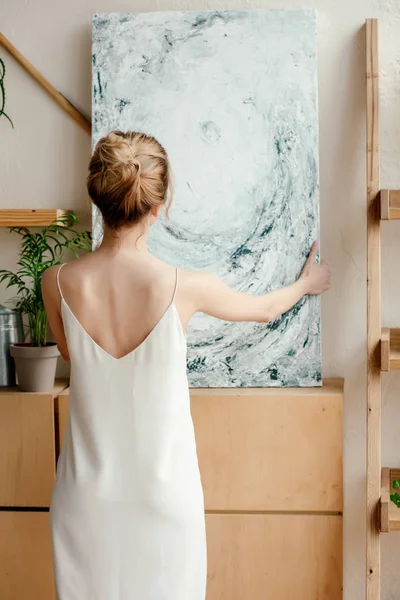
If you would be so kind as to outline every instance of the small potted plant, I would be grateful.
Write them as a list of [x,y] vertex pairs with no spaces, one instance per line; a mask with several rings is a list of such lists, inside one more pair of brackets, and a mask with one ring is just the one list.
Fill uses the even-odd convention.
[[48,322],[41,291],[41,278],[44,271],[51,266],[62,263],[66,251],[70,251],[79,259],[78,249],[91,251],[91,231],[79,232],[69,225],[79,223],[75,212],[71,212],[56,219],[47,227],[36,233],[31,232],[27,227],[9,227],[10,232],[15,232],[21,235],[21,246],[17,270],[14,272],[0,268],[0,282],[8,280],[6,288],[13,286],[17,287],[17,295],[7,302],[15,302],[15,308],[28,317],[28,325],[23,326],[28,329],[30,341],[20,342],[10,345],[10,354],[14,358],[19,387],[23,391],[48,391],[52,389],[55,379],[55,374],[59,353],[56,343],[47,341]]
[[[400,496],[399,492],[395,492],[390,494],[390,498],[393,503],[399,508],[400,508]],[[392,483],[392,489],[396,490],[400,489],[400,480],[394,480]]]

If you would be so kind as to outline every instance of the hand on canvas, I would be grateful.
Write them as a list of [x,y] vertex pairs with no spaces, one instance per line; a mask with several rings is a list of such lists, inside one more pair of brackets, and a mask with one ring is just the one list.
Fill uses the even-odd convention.
[[318,243],[316,240],[312,246],[310,253],[302,272],[300,278],[306,285],[306,293],[312,295],[320,294],[328,290],[330,286],[330,269],[326,262],[322,260],[318,265],[315,261],[318,250]]
[[230,321],[251,321],[268,322],[272,321],[289,310],[306,294],[313,295],[320,294],[330,288],[330,269],[323,260],[319,265],[315,261],[318,250],[318,243],[314,242],[299,279],[291,284],[269,292],[265,294],[259,295],[236,291],[226,284],[217,276],[206,272],[196,271],[187,272],[188,276],[186,287],[192,299],[193,305],[191,313],[198,312],[203,312],[217,318]]

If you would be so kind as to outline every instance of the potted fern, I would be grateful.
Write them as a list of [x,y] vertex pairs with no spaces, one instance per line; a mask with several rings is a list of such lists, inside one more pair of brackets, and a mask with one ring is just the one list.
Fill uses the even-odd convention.
[[59,351],[55,342],[47,341],[48,322],[41,291],[41,278],[44,271],[51,266],[61,264],[67,251],[71,252],[79,259],[78,250],[91,251],[91,231],[79,232],[70,225],[79,223],[75,212],[71,212],[56,219],[48,226],[35,234],[25,227],[9,227],[10,232],[15,232],[21,236],[21,246],[17,270],[13,272],[5,269],[0,269],[0,282],[8,281],[6,288],[15,286],[18,294],[7,302],[15,302],[15,309],[20,310],[22,315],[27,315],[28,324],[23,326],[29,331],[29,341],[10,344],[10,355],[14,358],[19,387],[23,391],[49,391],[53,388]]

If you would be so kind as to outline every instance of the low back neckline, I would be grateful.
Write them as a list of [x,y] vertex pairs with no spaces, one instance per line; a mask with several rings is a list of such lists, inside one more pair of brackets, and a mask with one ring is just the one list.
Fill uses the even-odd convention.
[[172,310],[175,314],[176,318],[179,320],[180,328],[182,335],[186,340],[186,336],[182,326],[181,320],[175,305],[175,300],[178,284],[178,267],[176,267],[176,274],[175,285],[172,299],[162,314],[150,331],[139,344],[127,353],[119,357],[116,357],[110,353],[97,343],[84,327],[74,313],[65,299],[60,286],[59,277],[60,269],[67,263],[62,263],[57,271],[57,284],[61,300],[61,307],[65,307],[70,315],[88,340],[92,342],[94,346],[106,356],[116,362],[121,361],[136,354],[153,335],[160,325]]

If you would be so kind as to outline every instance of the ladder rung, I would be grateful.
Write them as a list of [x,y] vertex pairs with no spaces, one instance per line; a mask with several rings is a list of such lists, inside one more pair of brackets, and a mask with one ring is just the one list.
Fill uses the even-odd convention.
[[390,500],[390,494],[395,491],[392,487],[393,481],[400,480],[400,469],[383,468],[381,478],[381,489],[380,516],[380,528],[381,532],[400,531],[400,509]]
[[400,329],[395,329],[383,328],[381,335],[381,370],[383,371],[400,370]]
[[389,220],[400,219],[400,190],[395,190],[381,189],[380,192],[380,218],[383,220]]

